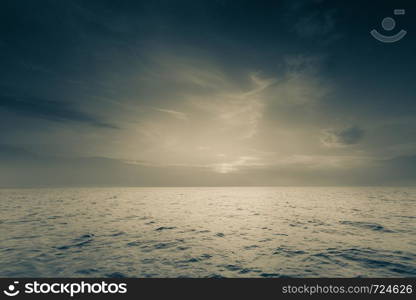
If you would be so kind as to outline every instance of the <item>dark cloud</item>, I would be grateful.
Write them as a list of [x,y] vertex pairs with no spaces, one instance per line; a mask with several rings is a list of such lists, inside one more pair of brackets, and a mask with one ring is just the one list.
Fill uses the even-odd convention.
[[352,145],[359,143],[362,139],[364,135],[364,130],[355,126],[347,128],[338,130],[334,129],[325,130],[321,139],[323,144],[328,147],[340,147]]
[[0,161],[4,162],[7,161],[13,161],[13,162],[20,159],[28,160],[29,159],[36,159],[37,155],[21,147],[10,145],[4,144],[0,144]]
[[335,27],[335,23],[334,12],[326,12],[322,13],[321,11],[317,10],[312,12],[308,15],[300,18],[294,26],[295,31],[299,36],[307,38],[320,38],[334,32]]
[[66,103],[31,97],[22,97],[0,96],[0,108],[15,112],[18,114],[36,118],[40,118],[52,121],[61,122],[70,122],[68,121],[86,123],[93,126],[108,128],[118,128],[115,125],[104,122],[93,116],[72,108],[70,104]]

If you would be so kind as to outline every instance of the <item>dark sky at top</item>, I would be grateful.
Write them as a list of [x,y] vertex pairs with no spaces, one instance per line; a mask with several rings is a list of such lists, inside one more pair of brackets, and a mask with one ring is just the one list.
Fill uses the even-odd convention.
[[[416,180],[416,58],[416,4],[412,1],[151,1],[57,1],[47,0],[33,1],[5,0],[0,3],[0,186],[62,185],[352,185],[381,185],[414,184]],[[370,34],[372,28],[388,36],[405,29],[408,33],[401,41],[389,44],[375,40]],[[393,17],[397,23],[392,31],[383,30],[381,23],[384,17]],[[406,15],[393,15],[393,9],[406,9]]]

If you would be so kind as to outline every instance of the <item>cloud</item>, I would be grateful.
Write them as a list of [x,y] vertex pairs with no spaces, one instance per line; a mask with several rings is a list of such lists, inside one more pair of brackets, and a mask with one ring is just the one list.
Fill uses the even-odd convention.
[[112,128],[118,128],[115,125],[102,121],[95,117],[84,112],[77,110],[66,103],[33,97],[22,97],[0,96],[0,108],[2,108],[17,113],[17,114],[32,117],[45,119],[50,121],[61,122],[67,122],[69,121],[86,123],[97,127]]
[[289,4],[289,14],[290,18],[286,21],[290,24],[292,31],[302,38],[309,39],[318,38],[324,41],[328,41],[330,38],[335,36],[336,22],[336,16],[337,10],[333,8],[328,8],[327,2],[323,1],[303,1]]
[[188,116],[185,113],[178,111],[166,109],[163,109],[155,108],[156,111],[162,112],[172,116],[175,118],[182,120],[188,120]]
[[324,131],[320,141],[327,147],[343,147],[358,144],[362,139],[364,135],[364,130],[355,126],[342,129],[329,129]]
[[0,161],[6,160],[10,160],[13,161],[17,159],[33,159],[37,158],[37,155],[21,147],[16,146],[14,145],[0,144]]
[[284,68],[280,73],[276,74],[274,79],[269,79],[269,83],[262,92],[261,96],[270,100],[268,105],[277,106],[278,111],[282,106],[299,108],[303,107],[305,109],[312,107],[321,102],[332,90],[332,86],[326,78],[322,75],[321,66],[325,60],[325,56],[297,55],[288,55],[283,58],[283,64]]
[[199,114],[207,116],[211,116],[213,123],[222,127],[221,131],[229,133],[232,139],[249,139],[253,137],[257,134],[259,125],[263,117],[263,112],[265,104],[262,94],[265,89],[271,84],[272,80],[260,78],[257,74],[247,74],[248,81],[250,88],[243,91],[240,87],[234,86],[229,78],[224,78],[222,86],[217,86],[215,92],[207,96],[190,95],[189,102],[193,108]]
[[256,157],[246,156],[242,156],[240,157],[234,161],[230,162],[225,162],[217,164],[214,164],[213,169],[214,171],[219,173],[226,174],[232,172],[236,172],[243,168],[252,167],[262,165],[257,161],[260,160]]
[[329,162],[333,166],[329,168],[321,165],[323,160],[328,160],[328,157],[296,157],[290,162],[271,165],[264,165],[258,162],[256,157],[243,156],[232,162],[210,166],[186,165],[156,165],[144,162],[130,162],[102,157],[63,157],[34,154],[24,149],[8,145],[0,145],[0,187],[65,186],[201,186],[296,185],[377,185],[381,184],[410,185],[414,186],[416,178],[416,156],[397,157],[385,160],[370,158],[341,158],[333,157],[334,161],[343,160],[342,164]]
[[295,23],[294,28],[296,32],[300,37],[309,38],[321,37],[329,34],[333,32],[335,27],[334,13],[332,11],[326,12],[314,11],[309,14],[299,19],[297,23]]
[[[141,93],[150,87],[149,92],[139,99],[152,99],[152,106],[142,105],[151,109],[138,116],[136,111],[127,112],[134,114],[129,118],[136,118],[137,122],[120,140],[126,140],[116,157],[145,160],[170,165],[184,163],[202,165],[223,172],[240,170],[245,168],[247,164],[263,164],[267,157],[261,150],[276,151],[283,157],[294,151],[299,154],[297,148],[307,152],[308,140],[303,139],[310,133],[301,133],[306,122],[308,131],[311,126],[304,116],[321,104],[332,88],[325,80],[321,72],[322,57],[317,55],[303,55],[299,54],[287,55],[281,58],[281,68],[268,72],[252,68],[243,70],[236,74],[224,67],[209,55],[179,53],[174,56],[166,54],[162,50],[149,52],[149,60],[155,64],[149,64],[149,70],[139,70],[147,76],[141,76],[138,85]],[[258,161],[248,161],[241,165],[241,157],[258,156]],[[201,151],[200,146],[209,147],[210,151]],[[226,154],[226,159],[218,158],[220,153]],[[295,122],[296,132],[290,130]],[[177,119],[188,121],[178,123]]]

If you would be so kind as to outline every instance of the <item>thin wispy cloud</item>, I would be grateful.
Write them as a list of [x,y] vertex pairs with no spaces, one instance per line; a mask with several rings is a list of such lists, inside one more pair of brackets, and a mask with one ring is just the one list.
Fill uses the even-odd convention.
[[51,121],[60,122],[79,122],[88,124],[94,126],[99,127],[116,129],[118,126],[104,121],[99,118],[75,108],[69,104],[61,101],[51,101],[51,100],[34,97],[20,96],[0,96],[0,109],[4,109],[10,111],[23,115],[35,118],[39,118]]
[[172,116],[175,118],[182,120],[188,120],[188,118],[186,114],[178,111],[165,109],[155,108],[156,111],[162,112]]

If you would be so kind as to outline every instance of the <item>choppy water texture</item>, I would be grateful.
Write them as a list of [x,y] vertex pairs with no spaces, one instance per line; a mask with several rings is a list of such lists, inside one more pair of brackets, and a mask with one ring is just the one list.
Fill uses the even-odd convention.
[[261,188],[113,188],[0,190],[0,237],[0,276],[79,277],[326,277],[416,277],[416,188],[325,188],[265,187]]

